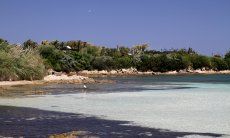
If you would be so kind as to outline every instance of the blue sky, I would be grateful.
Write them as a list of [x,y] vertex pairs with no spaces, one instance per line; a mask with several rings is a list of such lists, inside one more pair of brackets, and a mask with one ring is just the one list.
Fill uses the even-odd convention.
[[88,41],[97,45],[104,45],[110,47],[114,47],[118,45],[132,46],[136,44],[147,43],[151,45],[150,49],[157,49],[184,48],[191,47],[203,54],[211,55],[213,53],[218,53],[222,54],[230,50],[230,0],[1,0],[0,5],[0,37],[8,40],[12,43],[21,43],[30,38],[39,42],[42,40],[81,40]]

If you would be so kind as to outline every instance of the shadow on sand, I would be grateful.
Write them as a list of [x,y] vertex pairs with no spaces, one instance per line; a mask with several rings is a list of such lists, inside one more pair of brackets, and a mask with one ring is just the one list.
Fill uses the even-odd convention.
[[146,137],[167,138],[171,138],[182,137],[186,135],[197,135],[219,137],[223,134],[204,133],[180,132],[174,132],[167,130],[150,128],[137,126],[123,125],[130,123],[126,121],[118,121],[101,119],[94,117],[86,117],[80,114],[64,113],[60,112],[46,111],[30,108],[26,108],[6,106],[0,106],[0,136],[9,137],[17,137],[21,136],[26,137],[46,137],[52,134],[63,133],[73,131],[86,131],[85,137],[91,136],[111,138],[112,137],[133,137],[131,138],[140,137]]

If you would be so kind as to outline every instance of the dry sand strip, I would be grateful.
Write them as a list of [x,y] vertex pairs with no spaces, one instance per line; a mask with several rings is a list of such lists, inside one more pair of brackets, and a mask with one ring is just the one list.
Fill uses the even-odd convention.
[[0,81],[0,87],[8,86],[12,86],[29,85],[36,85],[50,83],[91,83],[95,82],[95,80],[91,78],[82,76],[75,75],[69,76],[63,74],[63,75],[58,76],[56,75],[49,75],[43,78],[45,79],[41,80],[29,81],[24,80],[20,81]]
[[27,81],[23,80],[21,81],[0,81],[0,86],[12,86],[23,85],[27,85],[38,84],[39,81]]

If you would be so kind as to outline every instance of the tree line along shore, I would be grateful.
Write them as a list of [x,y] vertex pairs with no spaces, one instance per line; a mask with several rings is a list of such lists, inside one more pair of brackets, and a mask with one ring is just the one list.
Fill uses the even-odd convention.
[[54,41],[43,41],[39,44],[31,39],[25,41],[22,45],[18,44],[11,44],[6,40],[0,39],[0,81],[33,80],[41,80],[48,74],[48,70],[52,69],[57,72],[66,72],[64,73],[76,72],[82,74],[100,74],[104,75],[113,74],[111,75],[120,74],[159,74],[163,73],[164,74],[189,73],[209,73],[211,74],[216,72],[225,73],[229,73],[230,67],[230,50],[223,56],[218,55],[208,56],[202,55],[198,53],[191,48],[185,49],[175,49],[159,51],[149,49],[149,44],[144,44],[136,45],[132,47],[118,46],[115,48],[110,48],[103,46],[98,46],[78,40],[79,41],[68,41],[64,42],[56,40]]

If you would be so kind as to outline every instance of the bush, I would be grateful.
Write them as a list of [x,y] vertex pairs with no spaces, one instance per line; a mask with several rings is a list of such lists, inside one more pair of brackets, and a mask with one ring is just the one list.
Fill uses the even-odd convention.
[[229,51],[226,53],[224,58],[226,59],[230,59],[230,51]]
[[133,67],[133,62],[131,57],[125,56],[124,57],[116,58],[115,59],[115,65],[114,66],[119,69],[125,68],[129,68]]
[[93,69],[104,70],[110,70],[114,68],[114,62],[112,58],[113,57],[107,56],[100,56],[102,57],[97,57],[94,59],[92,63]]
[[9,52],[9,51],[11,47],[7,42],[8,41],[6,41],[2,39],[2,41],[0,38],[0,51],[2,51]]
[[225,61],[228,67],[229,70],[230,68],[230,58],[226,58],[228,59],[225,59]]
[[47,69],[50,68],[52,68],[56,71],[61,71],[63,70],[63,66],[66,66],[62,64],[66,64],[61,60],[64,59],[64,53],[61,51],[55,48],[54,46],[50,45],[40,45],[38,49],[40,54],[43,58]]
[[27,51],[22,51],[22,52],[19,59],[18,58],[16,72],[20,79],[23,80],[39,80],[43,78],[45,74],[45,66],[44,66],[42,58],[40,56],[37,51],[31,50],[25,50]]
[[38,46],[37,42],[34,42],[34,41],[30,39],[26,41],[23,43],[23,48],[26,49],[33,49],[37,47]]
[[2,51],[1,49],[0,54],[0,77],[1,81],[8,80],[17,80],[18,78],[18,77],[14,69],[14,60],[10,54],[5,52],[6,51]]
[[144,54],[140,57],[140,61],[138,58],[139,57],[134,57],[133,60],[134,63],[136,68],[138,69],[136,70],[146,71],[151,70],[150,64],[151,60],[150,62],[150,56],[148,54]]
[[81,53],[83,53],[94,56],[100,56],[101,50],[101,48],[100,47],[92,46],[88,46],[84,48],[81,50]]
[[230,51],[226,53],[224,59],[228,67],[229,70],[230,68]]
[[227,70],[228,68],[228,66],[226,62],[224,62],[226,61],[221,58],[217,57],[213,57],[211,60],[212,68],[215,70]]
[[174,71],[174,70],[178,71],[180,70],[187,69],[191,64],[190,58],[186,55],[184,55],[173,53],[175,54],[172,54],[168,55],[169,60],[168,65],[168,70]]
[[40,56],[37,51],[31,50],[24,50],[20,47],[7,46],[10,47],[9,51],[7,52],[3,50],[0,50],[0,76],[1,80],[35,80],[42,79],[44,76],[46,72],[45,71],[45,66],[44,66],[42,58]]
[[69,53],[71,56],[76,61],[78,65],[76,69],[75,69],[76,71],[85,70],[91,70],[92,68],[91,63],[93,59],[93,56],[89,54],[86,54],[82,53],[84,54],[77,52],[74,51]]
[[207,56],[197,55],[193,55],[189,58],[191,58],[191,61],[193,69],[200,69],[205,68],[210,69],[211,67],[211,65],[210,58],[206,57]]
[[167,56],[166,54],[159,54],[157,55],[151,56],[149,60],[150,60],[150,61],[149,65],[151,70],[157,72],[164,72],[169,71],[169,66],[170,60]]

